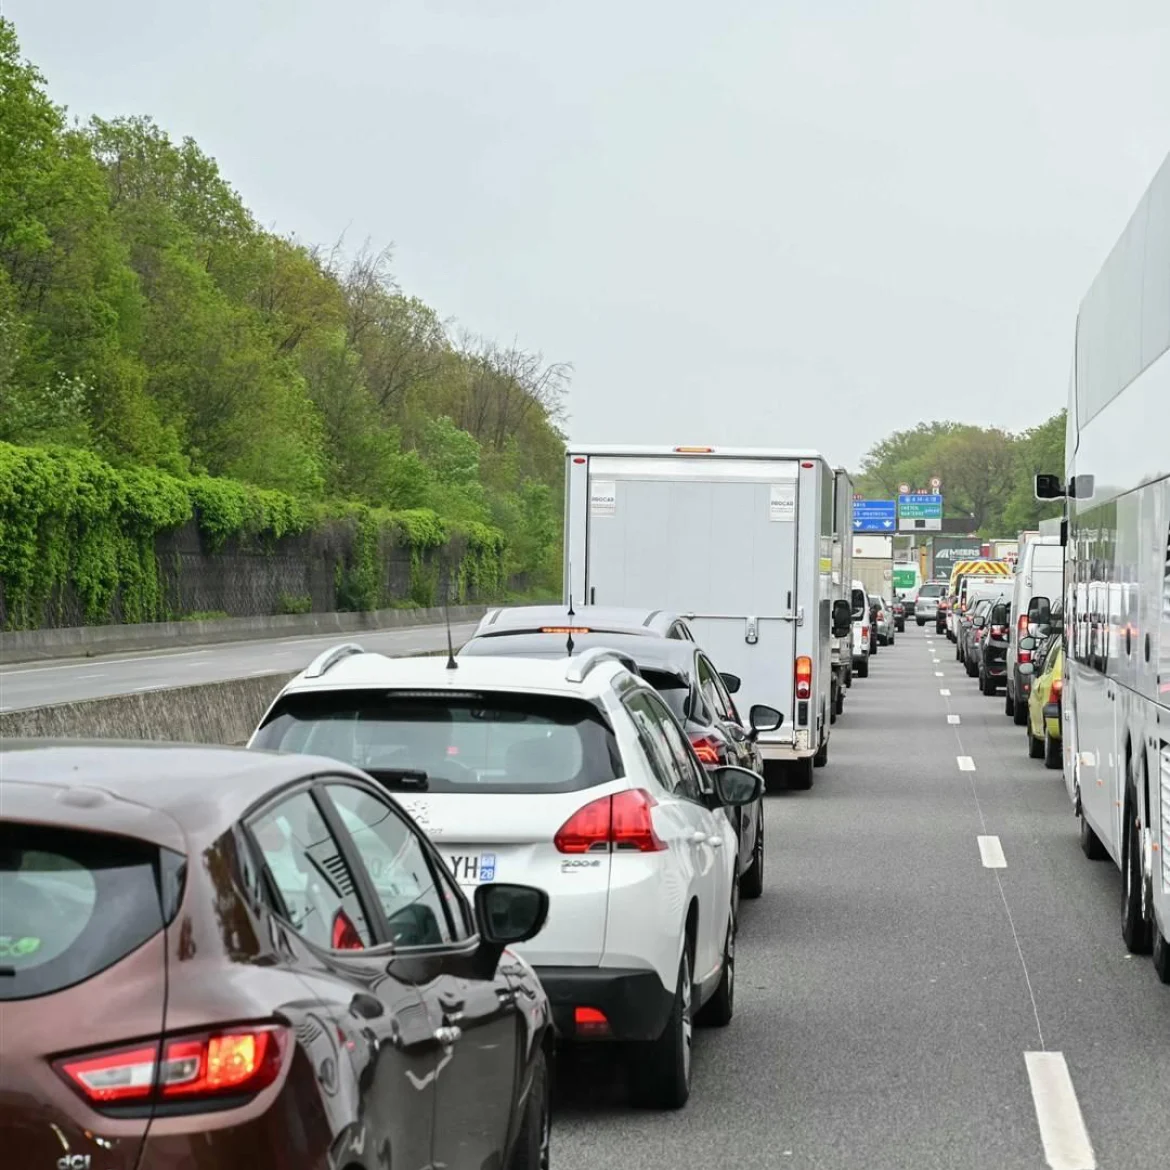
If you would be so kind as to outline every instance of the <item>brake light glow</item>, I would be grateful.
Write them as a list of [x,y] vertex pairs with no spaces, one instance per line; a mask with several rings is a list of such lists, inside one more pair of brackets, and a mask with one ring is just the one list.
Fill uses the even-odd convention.
[[574,1021],[577,1035],[603,1035],[609,1033],[610,1027],[607,1018],[604,1013],[595,1008],[584,1006],[577,1006],[574,1011]]
[[718,746],[714,740],[705,736],[692,737],[691,743],[700,762],[706,765],[717,765],[720,761]]
[[657,803],[650,793],[641,789],[621,792],[594,800],[582,807],[565,822],[554,837],[554,844],[559,852],[573,854],[616,850],[646,852],[664,851],[668,846],[657,836],[650,811]]
[[333,950],[364,950],[364,944],[358,931],[351,919],[344,911],[339,909],[334,917],[331,932],[331,944]]
[[709,446],[677,446],[673,449],[675,453],[713,453],[714,448]]
[[1057,679],[1052,682],[1049,697],[1050,702],[1059,704],[1062,700],[1063,682],[1061,679]]
[[561,635],[578,634],[587,634],[591,632],[591,629],[587,627],[542,627],[539,633],[546,634],[557,634]]
[[990,637],[994,639],[1006,639],[1008,632],[1008,627],[1005,625],[994,625],[990,627]]
[[66,1082],[94,1106],[155,1101],[213,1099],[218,1096],[254,1094],[271,1085],[279,1076],[288,1042],[288,1030],[279,1025],[262,1025],[164,1038],[158,1043],[112,1049],[59,1060],[53,1065]]
[[811,695],[812,662],[809,656],[800,656],[796,659],[795,670],[795,687],[797,699],[809,699]]
[[868,626],[864,625],[862,627],[862,636],[863,640],[868,639],[870,631]]

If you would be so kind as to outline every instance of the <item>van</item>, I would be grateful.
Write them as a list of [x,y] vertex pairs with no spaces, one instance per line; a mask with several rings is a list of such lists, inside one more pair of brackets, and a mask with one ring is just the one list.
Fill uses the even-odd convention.
[[1063,597],[1063,574],[1064,552],[1059,535],[1033,536],[1023,547],[1016,568],[1012,595],[1011,624],[1006,660],[1005,714],[1012,717],[1017,725],[1025,726],[1032,676],[1030,672],[1020,673],[1020,665],[1031,661],[1031,650],[1019,650],[1020,638],[1036,637],[1040,627],[1048,625],[1051,611],[1059,605]]

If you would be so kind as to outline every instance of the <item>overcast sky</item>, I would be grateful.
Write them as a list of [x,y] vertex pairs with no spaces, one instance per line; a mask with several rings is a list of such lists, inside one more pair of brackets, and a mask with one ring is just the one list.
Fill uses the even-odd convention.
[[887,432],[938,416],[1022,430],[1063,406],[1077,304],[1170,147],[1170,0],[671,0],[198,0],[0,0],[55,97],[80,116],[149,113],[175,137],[191,135],[215,158],[263,223],[311,242],[392,243],[401,284],[471,329],[575,364],[569,434],[584,441],[814,446],[850,465]]

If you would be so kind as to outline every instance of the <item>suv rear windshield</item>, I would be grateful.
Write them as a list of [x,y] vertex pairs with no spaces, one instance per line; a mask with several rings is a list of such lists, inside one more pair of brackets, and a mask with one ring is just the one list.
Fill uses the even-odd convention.
[[[21,1000],[59,991],[95,976],[134,951],[164,927],[166,920],[160,893],[160,863],[173,874],[184,860],[171,852],[124,837],[0,821],[0,1000]],[[169,896],[172,913],[177,902]]]
[[600,784],[624,775],[616,739],[602,714],[587,701],[569,697],[514,693],[396,692],[384,690],[306,693],[288,695],[257,734],[253,747],[330,757],[361,768],[389,787],[416,791],[422,782],[432,792],[569,792]]
[[943,596],[946,590],[947,586],[940,583],[926,583],[920,589],[917,595],[919,599],[926,598],[935,598]]

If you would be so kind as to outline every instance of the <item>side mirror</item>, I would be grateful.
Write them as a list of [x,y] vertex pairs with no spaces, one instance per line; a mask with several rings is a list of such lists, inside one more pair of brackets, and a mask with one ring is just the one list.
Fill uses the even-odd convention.
[[1031,651],[1035,649],[1037,645],[1037,638],[1030,636],[1026,636],[1021,638],[1018,645],[1018,649],[1022,651]]
[[728,807],[744,806],[753,803],[761,797],[763,792],[763,782],[761,777],[748,769],[730,766],[715,768],[710,773],[719,807]]
[[720,676],[729,694],[734,695],[740,690],[742,684],[740,677],[734,674],[726,672],[720,672]]
[[1037,500],[1048,500],[1065,498],[1066,492],[1060,481],[1059,476],[1048,474],[1037,474],[1034,479],[1034,495]]
[[525,885],[501,883],[488,883],[476,887],[474,894],[475,918],[482,943],[501,949],[506,946],[525,942],[538,934],[546,922],[549,906],[549,896],[544,890]]
[[978,616],[972,619],[972,625],[976,628],[983,628],[986,624],[986,618],[982,616]]
[[850,633],[853,617],[851,608],[848,602],[843,599],[839,599],[833,602],[832,611],[832,636],[836,638],[846,637]]
[[1030,600],[1027,612],[1027,619],[1030,624],[1048,623],[1050,615],[1050,601],[1048,597],[1036,596]]
[[749,711],[749,723],[753,740],[762,732],[774,731],[781,726],[784,716],[779,710],[763,704],[754,704]]
[[1018,663],[1018,669],[1021,675],[1030,675],[1034,673],[1034,667],[1032,663]]
[[1070,480],[1067,493],[1069,497],[1080,499],[1093,499],[1095,483],[1095,477],[1090,474],[1081,474]]

